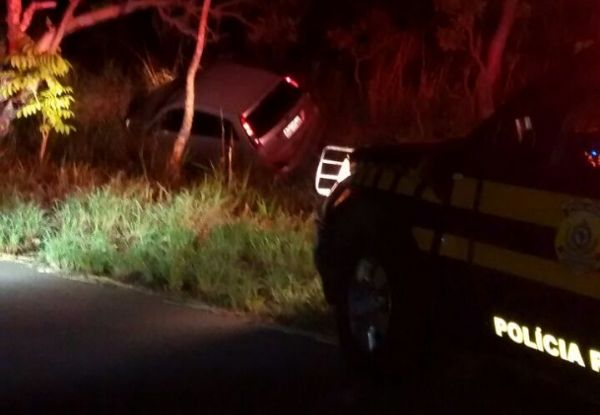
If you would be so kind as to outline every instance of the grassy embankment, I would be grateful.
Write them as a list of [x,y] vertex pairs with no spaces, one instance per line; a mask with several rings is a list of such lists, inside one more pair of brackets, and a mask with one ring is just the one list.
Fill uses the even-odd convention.
[[150,179],[155,159],[154,154],[131,154],[122,121],[139,79],[146,79],[146,88],[155,87],[157,72],[147,65],[143,76],[128,74],[108,64],[99,74],[92,74],[79,67],[73,71],[72,83],[75,88],[76,133],[68,137],[52,136],[49,149],[50,161],[41,167],[32,157],[38,151],[39,135],[35,121],[17,124],[17,131],[0,145],[0,168],[4,175],[0,183],[0,253],[26,255],[64,271],[99,275],[179,296],[194,298],[209,304],[305,327],[323,327],[326,311],[312,257],[312,192],[309,185],[297,190],[287,184],[267,185],[273,177],[258,182],[258,188],[242,177],[226,187],[222,178],[209,175],[179,190],[168,190]]
[[240,179],[228,188],[219,177],[209,176],[182,190],[172,191],[143,178],[132,178],[87,167],[46,165],[41,167],[13,164],[4,166],[5,176],[0,187],[0,253],[34,256],[39,261],[66,271],[106,276],[125,282],[200,300],[210,304],[306,327],[321,326],[326,309],[312,260],[312,222],[309,209],[300,208],[291,199],[301,196],[282,186],[272,186],[260,192]]

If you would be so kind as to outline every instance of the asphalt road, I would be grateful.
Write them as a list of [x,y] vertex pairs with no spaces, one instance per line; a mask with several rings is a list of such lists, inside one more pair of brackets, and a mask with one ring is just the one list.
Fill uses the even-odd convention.
[[24,265],[0,262],[0,413],[217,413],[356,413],[371,414],[472,413],[489,414],[582,413],[586,409],[566,401],[554,402],[561,385],[543,389],[533,380],[516,381],[510,374],[500,375],[496,366],[469,359],[439,359],[439,366],[410,388],[397,384],[369,382],[350,373],[341,362],[335,344],[309,336],[263,325],[240,318],[172,304],[158,297],[118,288],[71,281],[38,273]]

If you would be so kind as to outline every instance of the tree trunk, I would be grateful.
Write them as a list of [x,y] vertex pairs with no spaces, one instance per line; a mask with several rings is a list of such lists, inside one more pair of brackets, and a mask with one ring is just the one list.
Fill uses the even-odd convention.
[[39,161],[41,165],[44,162],[46,153],[49,135],[49,131],[45,129],[41,130],[42,140],[40,147],[39,156]]
[[6,20],[7,28],[8,54],[11,54],[17,52],[24,35],[20,28],[22,9],[22,4],[21,0],[7,0],[6,4],[7,10]]
[[475,86],[475,97],[476,117],[480,120],[487,118],[493,113],[495,108],[494,97],[494,86],[496,82],[490,75],[487,68],[481,68],[480,73],[478,74]]
[[481,69],[476,82],[476,97],[479,117],[483,119],[491,115],[495,109],[494,96],[495,88],[502,71],[502,64],[507,42],[513,28],[516,18],[519,0],[505,0],[503,4],[501,17],[498,26],[489,46],[485,63],[485,67]]
[[70,0],[67,8],[63,16],[60,24],[56,30],[48,51],[51,53],[57,53],[64,37],[67,26],[73,19],[74,13],[78,6],[81,0]]
[[178,180],[180,175],[183,161],[183,156],[188,143],[192,127],[194,113],[195,91],[195,79],[197,74],[204,49],[206,37],[209,11],[211,6],[211,0],[204,0],[198,31],[195,51],[187,73],[186,82],[186,93],[183,122],[181,128],[174,144],[168,168],[171,180]]

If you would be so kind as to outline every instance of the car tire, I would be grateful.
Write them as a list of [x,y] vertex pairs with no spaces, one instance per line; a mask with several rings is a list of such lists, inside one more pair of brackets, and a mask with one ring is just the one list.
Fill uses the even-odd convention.
[[377,228],[376,218],[383,217],[375,215],[373,221],[366,220],[364,215],[359,223],[350,221],[337,224],[347,228],[340,233],[345,235],[346,243],[342,251],[337,252],[337,294],[335,300],[335,307],[340,347],[345,358],[353,368],[371,375],[410,378],[419,369],[423,367],[424,359],[427,354],[433,306],[432,290],[427,287],[430,280],[426,274],[426,268],[415,246],[403,238],[391,235],[389,231],[395,227]]

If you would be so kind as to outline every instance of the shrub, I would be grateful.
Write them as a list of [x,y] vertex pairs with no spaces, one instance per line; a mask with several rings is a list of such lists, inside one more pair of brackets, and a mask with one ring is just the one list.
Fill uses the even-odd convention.
[[[312,233],[311,218],[303,210],[291,213],[276,202],[284,195],[267,195],[243,182],[235,182],[231,187],[224,185],[219,177],[210,176],[190,188],[175,192],[140,179],[116,179],[94,190],[78,190],[43,209],[32,202],[21,202],[18,197],[0,224],[1,248],[6,252],[20,252],[37,248],[40,260],[64,270],[108,276],[119,280],[181,295],[196,297],[211,304],[281,320],[313,325],[324,316],[325,306],[316,272],[312,264]],[[22,224],[13,231],[15,221]]]
[[22,254],[30,252],[36,249],[39,245],[43,236],[47,229],[48,224],[45,212],[36,203],[21,200],[19,197],[12,197],[7,200],[3,200],[0,205],[2,213],[0,216],[0,252],[7,254]]

